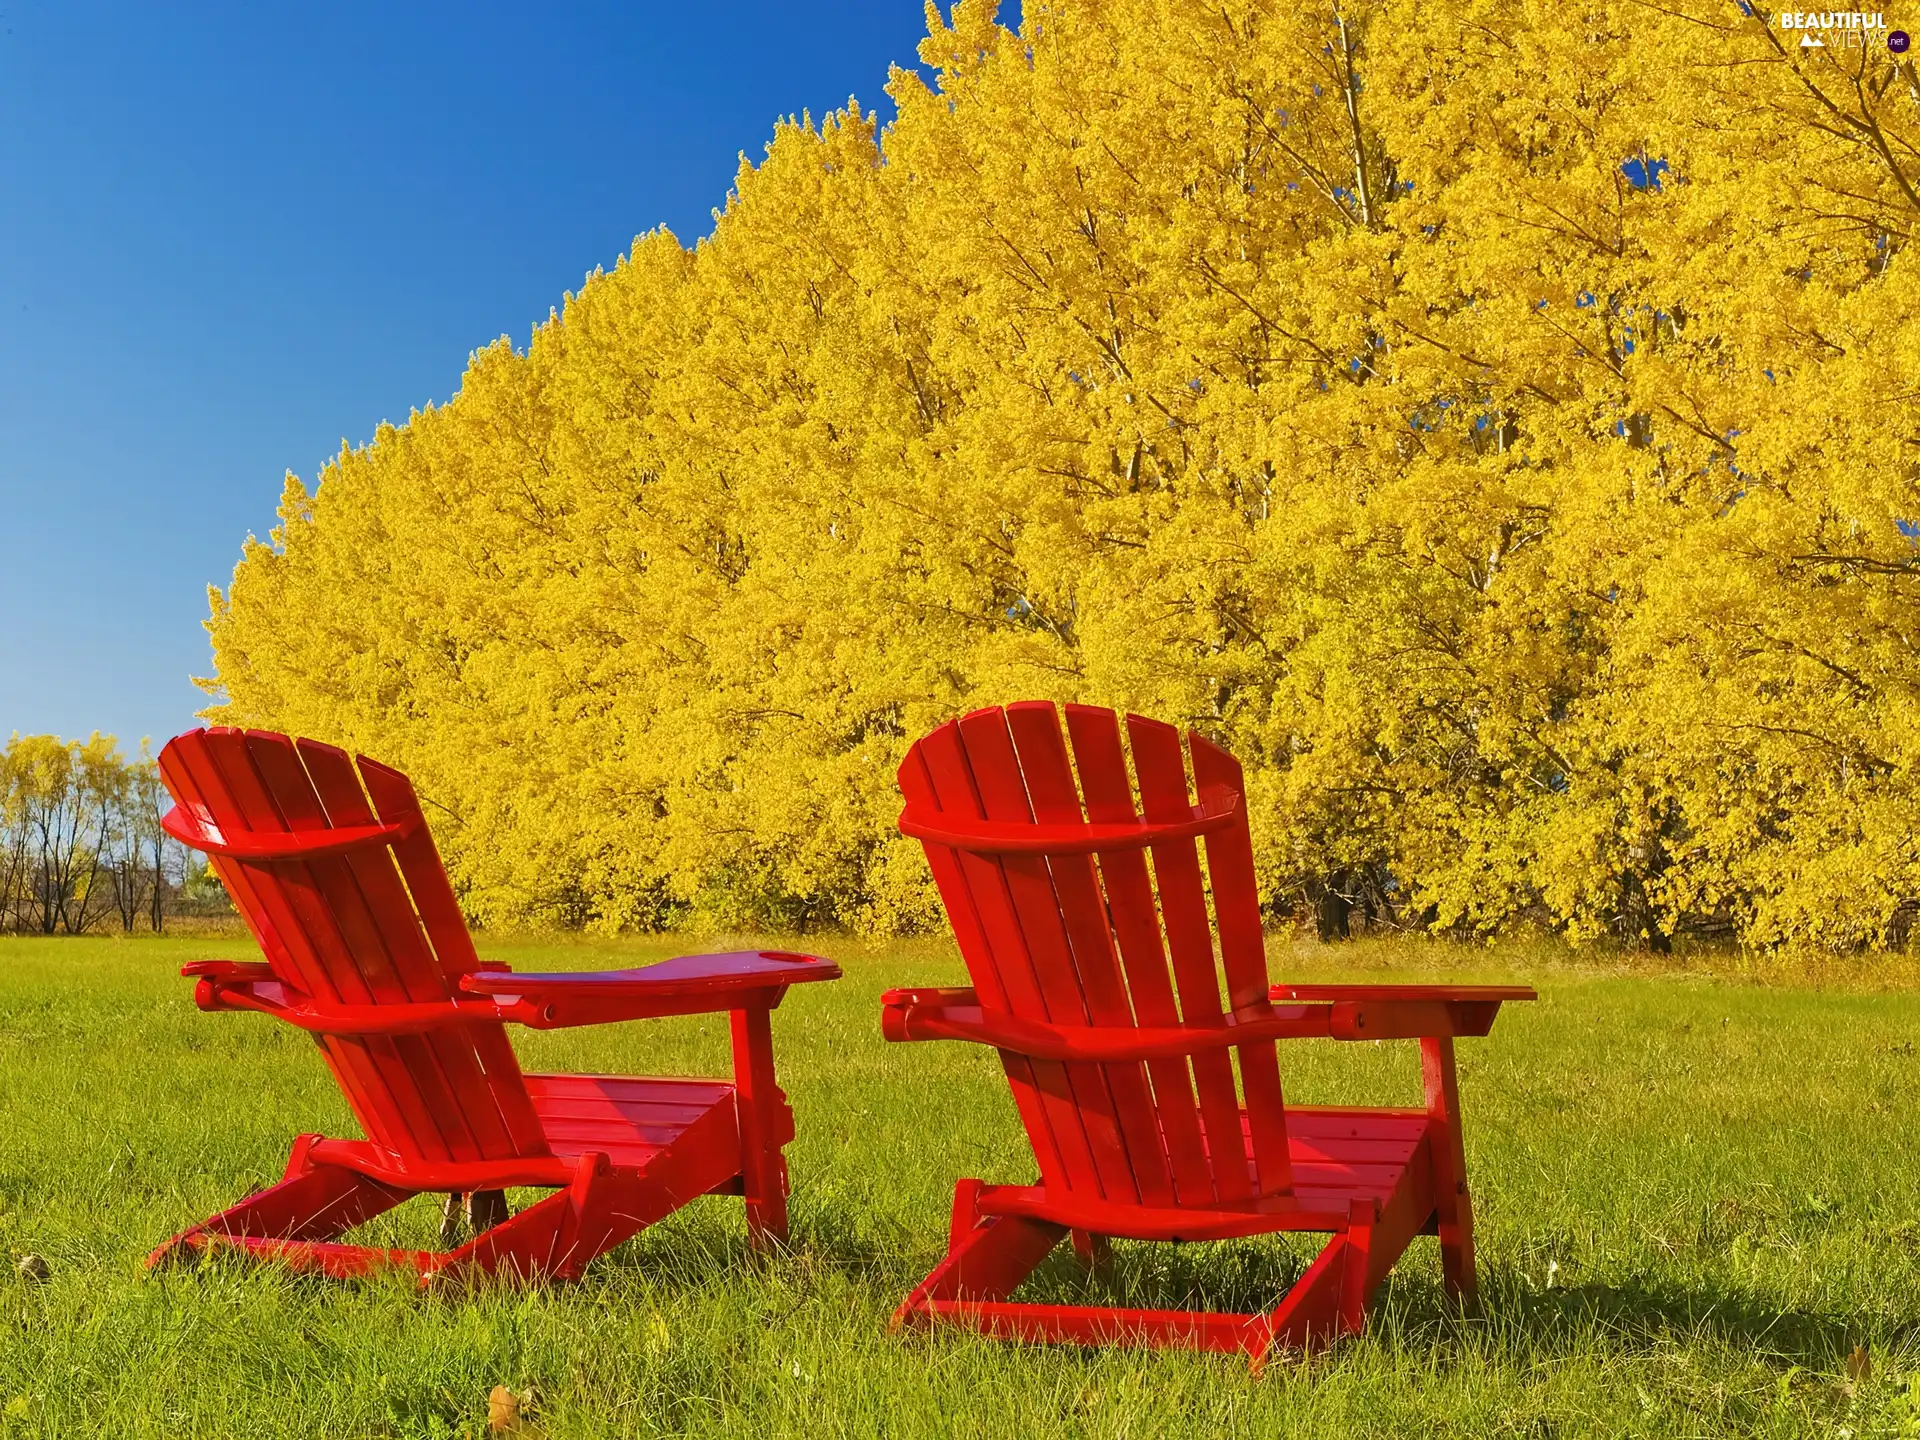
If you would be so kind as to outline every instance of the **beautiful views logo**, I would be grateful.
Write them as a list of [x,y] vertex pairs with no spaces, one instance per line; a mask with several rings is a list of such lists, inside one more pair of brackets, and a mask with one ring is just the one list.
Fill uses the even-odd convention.
[[1801,30],[1800,48],[1859,48],[1881,42],[1894,54],[1904,53],[1910,40],[1905,31],[1889,31],[1884,14],[1880,12],[1781,12],[1776,19],[1781,30]]

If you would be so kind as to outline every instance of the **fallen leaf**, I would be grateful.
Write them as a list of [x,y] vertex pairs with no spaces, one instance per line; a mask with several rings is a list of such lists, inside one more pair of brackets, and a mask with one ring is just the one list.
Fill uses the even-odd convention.
[[490,1433],[511,1436],[518,1440],[545,1440],[544,1431],[533,1422],[533,1414],[539,1402],[536,1389],[516,1391],[505,1385],[496,1385],[489,1394],[487,1428]]
[[1850,1378],[1857,1382],[1867,1380],[1871,1374],[1872,1365],[1869,1343],[1863,1342],[1854,1347],[1846,1362],[1846,1369]]
[[521,1415],[521,1397],[505,1385],[496,1385],[489,1394],[487,1424],[489,1430],[498,1433],[511,1432],[519,1427]]

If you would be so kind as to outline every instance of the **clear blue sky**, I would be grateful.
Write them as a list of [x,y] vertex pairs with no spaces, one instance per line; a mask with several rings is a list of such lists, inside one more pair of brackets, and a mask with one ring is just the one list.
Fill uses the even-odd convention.
[[202,698],[187,676],[209,673],[204,587],[226,583],[247,533],[267,534],[286,470],[310,480],[337,448],[454,391],[469,352],[505,333],[519,346],[564,294],[663,221],[687,244],[709,231],[743,150],[758,160],[777,116],[860,102],[883,110],[888,61],[910,64],[925,24],[919,0],[828,0],[824,3],[386,4],[98,4],[85,0],[0,0],[0,731],[166,737],[188,726]]

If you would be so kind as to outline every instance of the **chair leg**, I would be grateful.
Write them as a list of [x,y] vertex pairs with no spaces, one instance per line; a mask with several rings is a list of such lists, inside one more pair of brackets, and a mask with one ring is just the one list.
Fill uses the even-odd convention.
[[1275,1349],[1307,1350],[1335,1339],[1350,1328],[1348,1312],[1354,1272],[1364,1277],[1366,1266],[1346,1232],[1334,1234],[1310,1266],[1304,1271],[1275,1309],[1265,1316],[1253,1317],[1245,1332],[1251,1367],[1258,1375]]
[[1443,1282],[1449,1295],[1459,1301],[1471,1300],[1476,1288],[1472,1203],[1467,1181],[1453,1041],[1451,1037],[1428,1037],[1421,1040],[1422,1069],[1431,1148],[1437,1228],[1442,1254]]
[[1375,1259],[1377,1207],[1370,1203],[1355,1202],[1351,1207],[1348,1227],[1344,1235],[1346,1252],[1339,1281],[1337,1334],[1359,1334],[1365,1329]]
[[512,1214],[503,1190],[494,1189],[474,1192],[466,1196],[464,1209],[467,1222],[473,1233],[478,1234],[505,1222]]
[[1076,1256],[1089,1271],[1096,1271],[1108,1264],[1111,1258],[1111,1244],[1108,1237],[1075,1228],[1071,1233],[1072,1246]]
[[[1257,1375],[1276,1349],[1310,1350],[1366,1328],[1368,1306],[1384,1277],[1435,1213],[1431,1157],[1424,1136],[1391,1192],[1382,1199],[1353,1202],[1344,1223],[1272,1312],[1252,1315],[1009,1302],[1009,1297],[1069,1231],[1068,1226],[1021,1216],[980,1216],[981,1182],[969,1179],[956,1184],[948,1254],[895,1312],[893,1325],[944,1320],[1000,1337],[1077,1344],[1138,1343],[1243,1353]],[[1087,1250],[1104,1252],[1105,1237],[1087,1235]]]
[[1278,1348],[1313,1349],[1346,1335],[1364,1332],[1369,1307],[1380,1284],[1416,1236],[1422,1232],[1435,1209],[1430,1155],[1417,1150],[1384,1202],[1358,1201],[1350,1205],[1347,1228],[1335,1235],[1274,1311],[1249,1323],[1244,1341],[1256,1375],[1264,1366],[1272,1351]]
[[741,1172],[750,1247],[759,1252],[788,1238],[787,1191],[788,1181],[782,1146],[792,1135],[791,1113],[775,1078],[769,1007],[759,1006],[730,1012],[740,1136]]
[[591,1229],[607,1179],[605,1157],[595,1153],[581,1156],[572,1183],[474,1235],[465,1245],[430,1258],[420,1274],[423,1287],[441,1276],[471,1271],[487,1274],[503,1273],[525,1280],[541,1276],[572,1279],[592,1256],[578,1254],[583,1219]]
[[284,1179],[165,1242],[147,1258],[149,1268],[178,1257],[184,1250],[199,1250],[224,1238],[284,1241],[300,1243],[325,1242],[398,1205],[410,1195],[337,1166],[312,1164],[307,1155],[317,1136],[304,1135],[296,1139]]
[[966,1179],[956,1185],[948,1254],[896,1310],[892,1323],[896,1328],[956,1303],[1005,1301],[1067,1233],[1067,1227],[1022,1217],[1002,1216],[979,1218],[974,1208],[982,1185],[978,1180]]
[[571,1184],[504,1218],[455,1251],[419,1258],[423,1287],[441,1276],[468,1271],[571,1280],[579,1278],[591,1261],[692,1200],[715,1190],[732,1175],[739,1144],[734,1112],[720,1105],[687,1127],[669,1149],[656,1155],[643,1171],[622,1170],[610,1165],[604,1155],[590,1152],[579,1157]]
[[477,1235],[505,1221],[512,1214],[503,1190],[479,1190],[468,1194],[453,1192],[447,1195],[443,1204],[439,1236],[442,1247],[449,1250],[456,1247],[463,1234],[470,1236]]

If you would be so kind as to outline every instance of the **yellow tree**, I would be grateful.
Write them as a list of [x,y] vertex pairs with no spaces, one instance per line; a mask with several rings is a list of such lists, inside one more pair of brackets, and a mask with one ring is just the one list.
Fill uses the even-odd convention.
[[1920,891],[1912,844],[1913,416],[1916,82],[1911,64],[1872,47],[1803,50],[1763,12],[1716,0],[1671,7],[1480,0],[1440,13],[1397,0],[1309,10],[1246,0],[1201,9],[1152,0],[1026,6],[1017,35],[972,0],[930,20],[919,73],[893,73],[898,118],[882,136],[861,109],[783,123],[697,247],[656,231],[536,330],[527,348],[478,351],[456,399],[341,455],[311,491],[290,477],[276,535],[249,548],[212,618],[219,718],[293,728],[405,764],[437,806],[466,901],[480,918],[629,926],[704,921],[911,928],[932,914],[916,848],[892,835],[892,768],[910,736],[965,707],[1029,694],[1117,703],[1191,721],[1241,754],[1274,905],[1359,900],[1406,920],[1477,931],[1518,923],[1659,939],[1681,928],[1845,946],[1896,944]]

